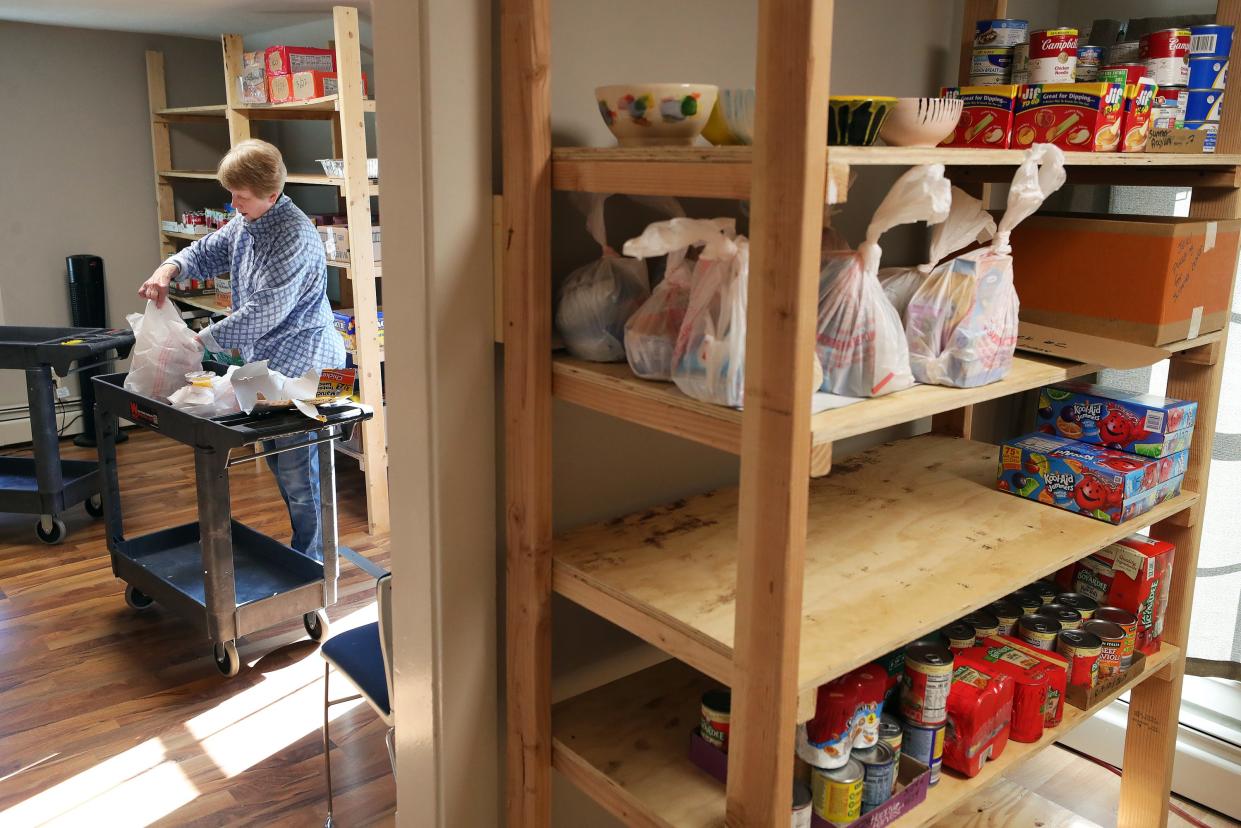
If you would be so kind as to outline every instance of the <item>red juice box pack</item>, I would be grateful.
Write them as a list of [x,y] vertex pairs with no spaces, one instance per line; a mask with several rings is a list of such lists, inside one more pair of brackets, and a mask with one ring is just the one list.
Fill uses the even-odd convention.
[[1189,448],[1196,419],[1197,403],[1132,392],[1086,383],[1066,382],[1041,389],[1037,414],[1039,431],[1148,457],[1158,458],[1176,454]]
[[1148,655],[1158,652],[1170,590],[1175,554],[1175,546],[1168,542],[1140,535],[1131,535],[1068,567],[1071,574],[1066,589],[1087,595],[1105,606],[1113,606],[1133,612],[1138,619],[1135,649]]
[[1187,452],[1165,458],[1147,458],[1073,440],[1057,435],[1037,432],[1001,443],[997,487],[1002,491],[1115,524],[1148,511],[1158,503],[1179,493],[1187,461]]
[[1009,147],[1018,90],[1017,85],[989,85],[991,86],[946,87],[941,88],[941,97],[960,98],[963,102],[962,114],[952,135],[942,141],[940,145],[948,147],[978,147],[1003,149]]

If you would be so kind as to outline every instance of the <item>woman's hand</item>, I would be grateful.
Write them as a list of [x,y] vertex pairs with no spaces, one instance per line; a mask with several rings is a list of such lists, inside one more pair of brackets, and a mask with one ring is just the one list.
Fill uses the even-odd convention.
[[176,264],[166,263],[157,268],[138,290],[138,295],[156,302],[157,307],[162,308],[167,297],[169,284],[181,270]]

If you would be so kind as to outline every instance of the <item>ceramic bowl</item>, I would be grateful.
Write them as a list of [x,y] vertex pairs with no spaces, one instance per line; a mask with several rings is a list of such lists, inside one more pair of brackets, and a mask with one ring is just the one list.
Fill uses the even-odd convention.
[[715,145],[749,145],[753,143],[755,93],[753,89],[721,89],[717,101],[702,136]]
[[598,108],[605,122],[621,146],[648,146],[691,145],[706,125],[717,98],[718,88],[714,85],[667,83],[603,85],[595,90]]
[[874,143],[885,120],[897,102],[895,97],[859,96],[830,96],[829,104],[828,145],[870,146]]
[[961,116],[963,104],[962,99],[936,98],[898,98],[894,107],[880,128],[879,134],[885,144],[892,146],[911,146],[930,147],[935,146],[952,134]]

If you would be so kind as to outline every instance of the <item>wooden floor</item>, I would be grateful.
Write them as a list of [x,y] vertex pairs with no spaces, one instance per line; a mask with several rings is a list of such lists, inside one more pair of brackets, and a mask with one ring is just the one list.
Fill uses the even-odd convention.
[[[321,742],[323,662],[298,620],[241,640],[242,674],[228,681],[216,672],[207,643],[187,625],[157,607],[140,614],[124,605],[122,584],[112,576],[100,522],[89,519],[80,505],[66,515],[71,533],[66,543],[51,548],[35,541],[29,516],[0,515],[0,826],[70,825],[321,826],[326,811]],[[332,726],[337,826],[389,825],[396,798],[380,721],[364,702],[335,706]],[[195,493],[190,450],[150,433],[138,433],[118,448],[127,536],[195,520]],[[232,469],[233,514],[251,527],[288,541],[288,516],[266,467],[246,463]],[[340,541],[387,569],[387,539],[366,536],[362,478],[353,462],[339,462]],[[333,633],[375,620],[373,578],[344,560],[339,603],[328,611]],[[353,694],[344,680],[333,679],[333,696]],[[93,457],[93,451],[68,448],[65,456]]]

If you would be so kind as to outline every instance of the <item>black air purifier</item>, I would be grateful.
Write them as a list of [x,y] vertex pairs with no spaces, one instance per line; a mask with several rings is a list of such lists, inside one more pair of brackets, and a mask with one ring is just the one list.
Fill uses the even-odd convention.
[[[74,327],[93,328],[107,328],[106,287],[103,262],[100,257],[86,254],[69,255],[66,260],[68,288],[71,313],[71,323]],[[111,372],[111,361],[102,360],[80,366],[79,378],[83,431],[73,439],[77,446],[96,446],[94,417],[95,395],[91,378],[96,375]],[[123,432],[118,435],[118,442],[127,438]]]

